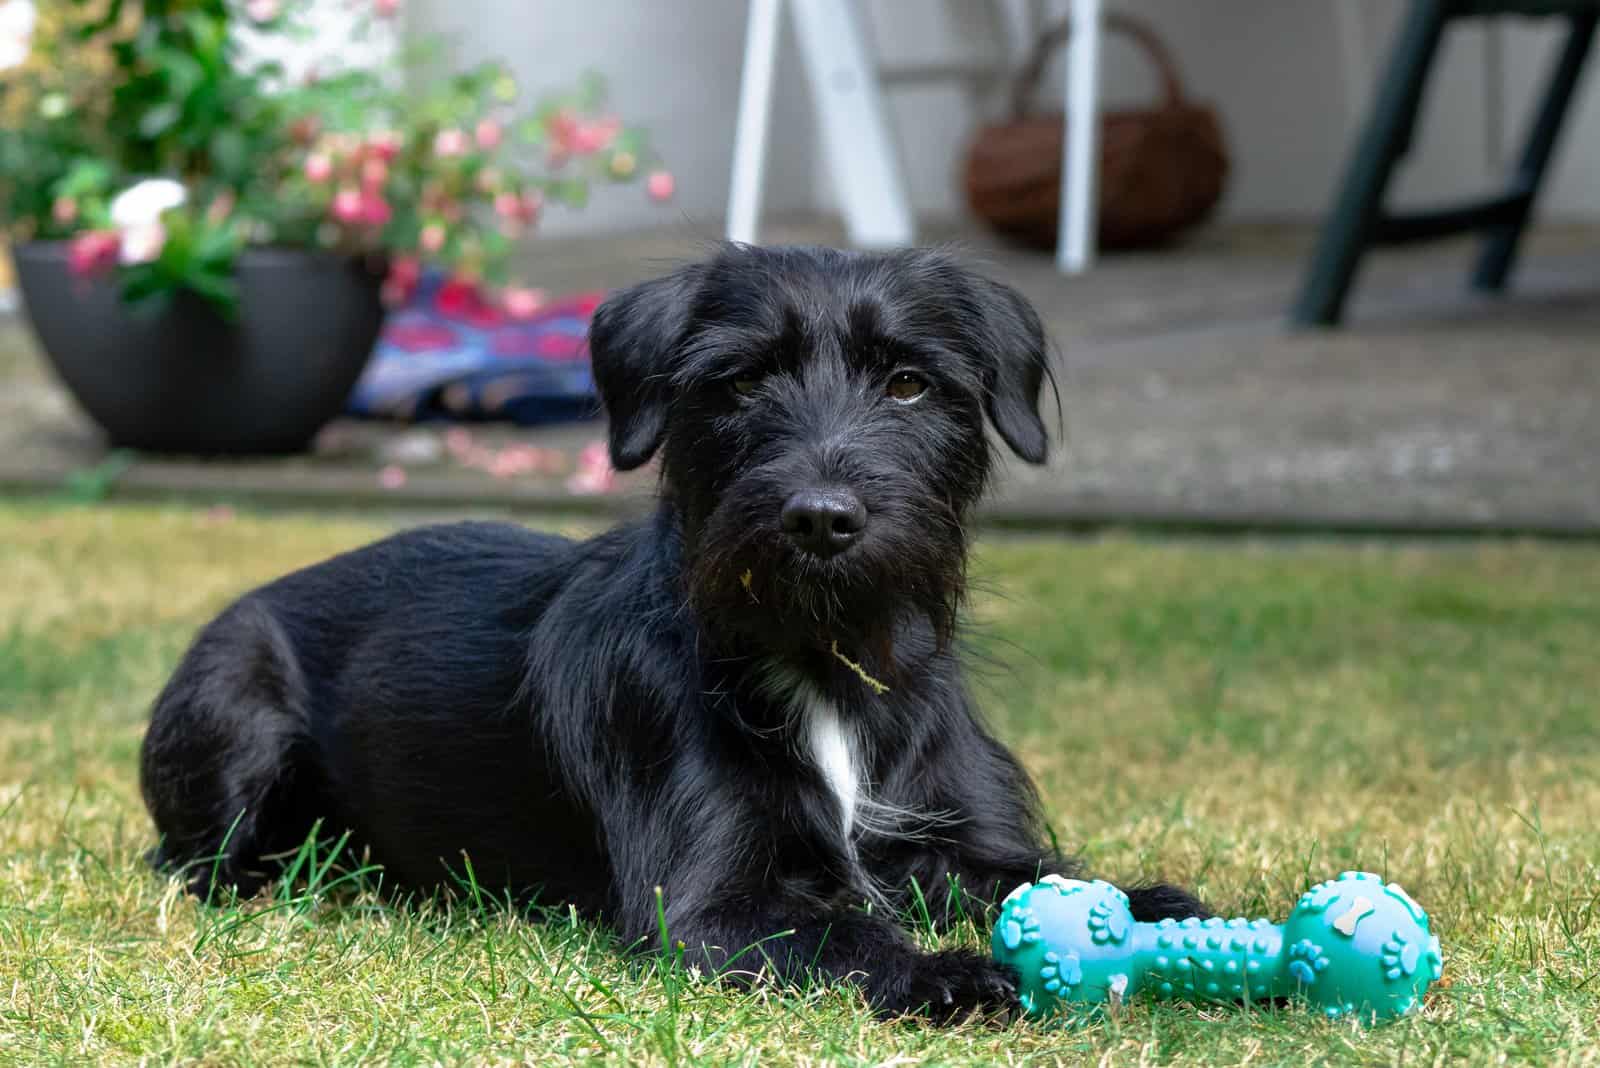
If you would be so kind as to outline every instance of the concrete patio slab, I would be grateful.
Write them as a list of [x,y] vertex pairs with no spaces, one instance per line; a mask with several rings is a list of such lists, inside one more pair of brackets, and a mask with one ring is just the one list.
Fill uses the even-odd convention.
[[[1043,469],[1011,463],[984,515],[993,522],[1044,527],[1127,523],[1191,528],[1600,534],[1600,231],[1564,230],[1536,234],[1511,297],[1491,300],[1463,290],[1470,247],[1457,243],[1378,255],[1361,281],[1348,328],[1338,332],[1290,333],[1283,321],[1311,235],[1302,229],[1218,228],[1172,250],[1109,258],[1087,277],[1063,279],[1047,258],[1002,249],[973,232],[943,234],[1036,301],[1056,342],[1066,440]],[[135,456],[103,471],[112,494],[263,503],[619,513],[643,508],[651,490],[649,474],[625,477],[613,493],[588,497],[568,490],[578,451],[603,430],[595,423],[542,429],[470,428],[480,451],[527,443],[540,449],[539,470],[498,477],[464,465],[440,427],[402,427],[344,420],[331,427],[308,456],[258,462]],[[100,437],[50,376],[20,319],[0,319],[0,489],[49,488],[107,459]],[[528,274],[553,292],[623,285],[700,254],[707,242],[695,233],[676,231],[600,240],[542,242],[531,247]],[[774,228],[772,240],[832,243],[840,237],[830,226],[804,220]]]

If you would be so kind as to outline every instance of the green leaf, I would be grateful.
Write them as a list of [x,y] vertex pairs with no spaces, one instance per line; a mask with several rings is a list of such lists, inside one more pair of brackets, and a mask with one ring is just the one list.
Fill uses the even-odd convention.
[[74,162],[70,170],[54,185],[53,192],[55,197],[81,198],[108,190],[113,180],[113,172],[108,164],[98,159],[80,159]]
[[548,137],[547,126],[547,119],[536,117],[529,117],[516,124],[515,131],[518,138],[526,143],[533,145],[543,145]]
[[155,264],[142,264],[124,269],[122,273],[122,294],[124,302],[133,305],[143,305],[159,299],[169,297],[173,287],[171,282]]
[[139,121],[139,133],[145,138],[151,140],[157,139],[176,126],[182,116],[182,104],[176,101],[169,101],[153,108],[146,112]]
[[579,179],[566,179],[554,182],[550,190],[556,199],[575,208],[582,208],[588,203],[589,189],[587,183]]
[[210,149],[217,170],[226,176],[247,175],[251,168],[251,145],[245,134],[233,126],[218,130],[211,140]]
[[239,297],[237,282],[228,275],[202,271],[189,274],[182,282],[183,287],[210,303],[228,321],[236,321],[239,313]]

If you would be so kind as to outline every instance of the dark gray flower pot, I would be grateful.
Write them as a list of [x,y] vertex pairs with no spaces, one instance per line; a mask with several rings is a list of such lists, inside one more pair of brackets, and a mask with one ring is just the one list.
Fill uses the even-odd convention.
[[81,279],[70,273],[65,242],[34,242],[15,248],[14,257],[25,310],[50,361],[81,406],[106,431],[114,445],[150,451],[193,453],[286,453],[304,450],[318,430],[339,412],[371,354],[384,319],[378,274],[345,260],[314,252],[266,249],[245,251],[238,264],[241,305],[238,321],[230,324],[200,299],[183,293],[159,309],[126,306],[115,278]]

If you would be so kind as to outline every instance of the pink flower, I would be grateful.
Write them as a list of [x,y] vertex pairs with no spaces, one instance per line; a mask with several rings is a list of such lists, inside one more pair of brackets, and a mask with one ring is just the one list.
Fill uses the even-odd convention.
[[502,192],[495,197],[494,206],[496,213],[506,220],[520,220],[522,215],[522,198],[513,192]]
[[362,166],[362,183],[370,190],[382,187],[388,179],[389,173],[388,165],[382,158],[373,157],[366,160]]
[[311,182],[320,184],[327,181],[332,177],[334,170],[334,165],[332,160],[327,154],[319,152],[307,156],[304,167],[305,177]]
[[502,143],[504,131],[501,124],[492,119],[486,118],[479,122],[476,128],[475,135],[478,146],[485,151],[491,151],[496,148]]
[[546,304],[547,296],[542,290],[520,287],[508,287],[502,294],[502,302],[507,314],[516,319],[527,319],[533,317]]
[[391,18],[399,13],[401,5],[400,0],[373,0],[373,11],[379,18]]
[[361,218],[367,225],[375,227],[385,226],[392,219],[392,209],[386,200],[380,195],[373,193],[363,193],[362,197]]
[[346,187],[339,190],[333,199],[330,210],[334,220],[344,224],[354,224],[363,221],[365,214],[365,199],[360,190],[354,188]]
[[79,211],[77,202],[74,198],[63,196],[55,200],[52,207],[52,215],[55,222],[62,226],[70,226],[76,221]]
[[516,236],[522,227],[532,224],[536,219],[542,205],[542,194],[535,189],[520,195],[509,191],[498,194],[494,200],[495,211],[505,223],[501,230],[509,236]]
[[384,467],[378,472],[378,482],[383,489],[393,491],[403,488],[408,480],[408,475],[404,468],[398,465],[391,464]]
[[392,162],[399,154],[402,144],[399,134],[392,131],[378,131],[368,136],[366,144],[368,149],[378,158],[387,163]]
[[391,263],[389,277],[398,283],[408,287],[414,287],[421,279],[421,263],[415,256],[399,256]]
[[466,134],[458,129],[451,128],[440,131],[435,137],[434,150],[437,155],[444,158],[458,157],[466,154],[470,148],[470,143]]
[[649,175],[646,181],[646,190],[649,197],[658,202],[664,202],[669,200],[675,195],[675,178],[670,172],[663,170],[658,170]]
[[407,302],[413,294],[421,278],[421,263],[415,256],[398,256],[391,262],[389,272],[383,284],[381,295],[385,303],[391,307],[400,306]]
[[437,223],[431,223],[423,227],[419,236],[419,243],[423,251],[431,255],[436,254],[443,248],[448,239],[448,232],[444,225]]
[[444,444],[447,452],[458,459],[465,456],[471,452],[474,443],[470,431],[460,427],[455,427],[446,431],[444,435]]
[[279,15],[281,7],[281,0],[248,0],[246,7],[247,13],[251,19],[259,23],[271,22]]
[[578,124],[571,134],[570,149],[577,154],[591,154],[602,150],[610,145],[621,128],[620,121],[612,117],[594,123]]
[[72,274],[78,277],[88,277],[108,271],[117,264],[122,238],[116,231],[89,231],[75,237],[69,247],[68,265]]

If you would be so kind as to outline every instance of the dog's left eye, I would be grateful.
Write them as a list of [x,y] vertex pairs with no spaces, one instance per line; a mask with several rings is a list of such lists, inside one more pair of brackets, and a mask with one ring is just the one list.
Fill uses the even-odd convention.
[[760,384],[760,379],[754,376],[739,376],[733,380],[731,386],[734,393],[742,397],[750,396],[756,391]]
[[895,374],[889,380],[886,391],[891,398],[902,403],[908,403],[921,397],[927,390],[927,382],[915,373],[902,371]]

